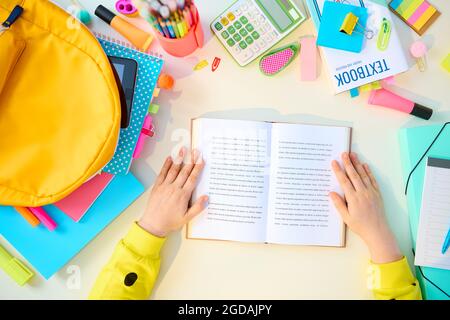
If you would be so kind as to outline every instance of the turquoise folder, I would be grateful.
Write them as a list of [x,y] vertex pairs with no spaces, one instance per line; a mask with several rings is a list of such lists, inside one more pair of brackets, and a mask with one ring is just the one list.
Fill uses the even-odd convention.
[[[416,246],[417,232],[422,198],[422,194],[426,163],[427,156],[441,158],[450,159],[450,125],[447,125],[424,159],[413,173],[408,188],[407,199],[412,237],[414,247]],[[432,126],[426,126],[401,129],[399,134],[401,155],[405,180],[405,185],[408,175],[431,143],[443,125],[434,125]],[[426,267],[422,267],[423,274],[446,292],[450,293],[450,270],[446,270]],[[421,285],[423,296],[427,299],[449,299],[447,296],[421,276],[417,267],[416,273]]]
[[79,223],[75,222],[55,206],[46,206],[45,209],[58,225],[57,229],[50,233],[42,224],[35,228],[31,227],[12,207],[0,206],[0,234],[44,277],[48,279],[71,260],[74,256],[136,199],[144,191],[144,187],[130,172],[129,174],[116,176],[88,211]]

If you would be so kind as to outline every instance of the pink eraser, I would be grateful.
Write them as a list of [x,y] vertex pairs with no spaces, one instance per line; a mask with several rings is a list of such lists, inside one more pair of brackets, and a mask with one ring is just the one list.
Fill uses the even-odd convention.
[[313,81],[317,79],[317,59],[318,53],[317,55],[316,37],[305,37],[300,40],[301,47],[300,50],[301,77],[301,81]]
[[57,226],[56,222],[46,213],[42,207],[28,207],[28,208],[42,223],[45,227],[51,231],[55,230]]

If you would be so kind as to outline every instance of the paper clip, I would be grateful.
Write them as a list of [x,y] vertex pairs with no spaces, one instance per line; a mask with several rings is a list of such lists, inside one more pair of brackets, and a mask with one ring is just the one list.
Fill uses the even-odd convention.
[[381,51],[383,51],[387,49],[389,42],[391,31],[391,25],[390,21],[385,18],[383,18],[377,42],[377,48]]
[[[358,17],[354,14],[350,12],[349,12],[344,19],[339,31],[348,35],[352,35],[353,33],[357,33],[362,34],[368,39],[372,39],[374,34],[372,30],[366,29],[362,24],[358,23],[359,17]],[[355,30],[357,25],[361,28],[362,32],[358,31]]]

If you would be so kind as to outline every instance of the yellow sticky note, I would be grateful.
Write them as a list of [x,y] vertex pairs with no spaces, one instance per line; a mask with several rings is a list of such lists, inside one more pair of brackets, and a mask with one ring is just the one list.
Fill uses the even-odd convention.
[[370,82],[369,84],[366,84],[359,87],[360,91],[360,92],[364,92],[371,91],[372,90],[372,86]]
[[442,66],[448,71],[446,72],[450,72],[450,52],[442,62]]
[[371,85],[371,89],[373,90],[377,90],[382,88],[380,81],[374,81],[376,82],[372,82]]
[[194,66],[193,70],[196,71],[200,70],[206,67],[207,65],[208,67],[208,62],[207,60],[203,60],[198,63],[198,64]]

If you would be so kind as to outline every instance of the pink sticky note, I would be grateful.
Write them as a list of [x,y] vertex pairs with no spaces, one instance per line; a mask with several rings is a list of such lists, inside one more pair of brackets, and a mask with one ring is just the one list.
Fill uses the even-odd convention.
[[95,176],[85,183],[75,191],[65,198],[53,204],[76,222],[78,222],[84,215],[111,181],[114,175],[104,172],[100,174]]
[[300,40],[301,47],[300,50],[301,77],[301,81],[313,81],[317,79],[317,57],[318,55],[316,43],[316,37],[305,37]]
[[391,85],[395,84],[395,80],[394,76],[390,76],[390,77],[385,78],[381,80],[382,85]]

